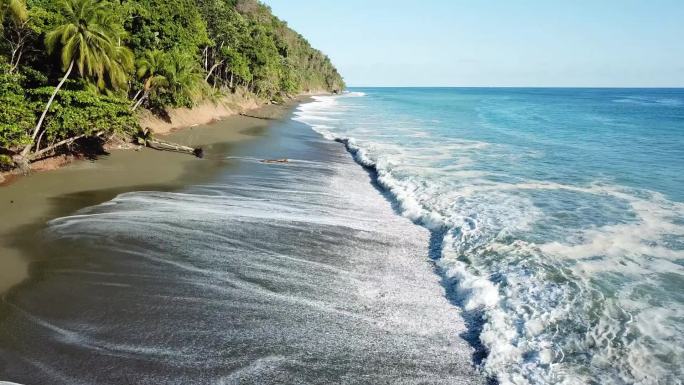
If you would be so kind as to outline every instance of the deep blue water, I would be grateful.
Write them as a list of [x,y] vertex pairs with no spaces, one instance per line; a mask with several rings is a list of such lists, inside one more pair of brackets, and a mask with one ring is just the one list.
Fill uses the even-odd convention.
[[684,146],[684,89],[372,88],[362,88],[340,96],[317,96],[314,102],[301,106],[296,117],[329,139],[343,141],[358,162],[377,171],[379,183],[397,203],[400,214],[431,230],[438,271],[451,288],[450,298],[463,309],[465,316],[479,320],[475,337],[488,354],[480,364],[482,371],[505,384],[681,384],[684,378]]

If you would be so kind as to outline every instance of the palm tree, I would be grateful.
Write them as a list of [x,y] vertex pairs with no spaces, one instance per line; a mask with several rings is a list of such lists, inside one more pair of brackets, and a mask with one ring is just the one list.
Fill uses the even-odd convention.
[[[128,48],[120,43],[121,39],[125,34],[122,28],[118,33],[117,41],[117,45],[115,46],[111,56],[104,56],[105,63],[104,67],[108,73],[109,85],[114,89],[127,88],[130,75],[134,68],[134,53]],[[103,79],[99,79],[98,88],[101,90],[105,88],[106,84]]]
[[[28,17],[28,13],[25,1],[23,0],[0,0],[0,21],[4,20],[8,12],[12,20],[19,23],[25,21]],[[2,27],[0,24],[0,30]]]
[[182,95],[192,101],[198,98],[203,92],[206,85],[201,70],[194,57],[178,52],[173,52],[170,56],[169,63],[166,67],[167,78],[170,86],[175,94]]
[[164,74],[165,70],[165,65],[168,59],[166,54],[159,50],[155,50],[151,51],[147,51],[143,57],[138,62],[137,76],[142,79],[146,77],[143,85],[142,96],[134,102],[132,109],[133,111],[138,108],[149,95],[153,88],[166,86],[170,83]]
[[[122,27],[115,22],[110,9],[112,5],[100,0],[59,0],[64,23],[58,26],[46,35],[45,42],[49,54],[61,46],[61,62],[64,75],[51,95],[31,135],[31,141],[22,151],[20,157],[25,166],[28,156],[41,129],[44,120],[55,97],[76,66],[80,76],[95,80],[99,88],[103,88],[106,83],[105,76],[109,74],[109,80],[113,88],[120,87],[125,80],[124,74],[132,62],[132,52],[121,45],[120,41],[123,34]],[[68,139],[58,144],[72,143]]]

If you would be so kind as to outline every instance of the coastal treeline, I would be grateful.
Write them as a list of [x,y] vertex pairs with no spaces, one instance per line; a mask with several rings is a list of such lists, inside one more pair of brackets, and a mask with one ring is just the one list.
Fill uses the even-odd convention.
[[162,115],[168,108],[191,107],[203,99],[218,100],[229,93],[241,92],[253,94],[266,100],[279,100],[303,91],[316,90],[338,91],[344,87],[343,80],[326,55],[311,47],[307,40],[273,15],[269,7],[254,0],[0,0],[1,33],[0,50],[0,167],[27,167],[28,162],[95,141],[101,142],[114,136],[131,137],[139,130],[136,113],[143,108]]

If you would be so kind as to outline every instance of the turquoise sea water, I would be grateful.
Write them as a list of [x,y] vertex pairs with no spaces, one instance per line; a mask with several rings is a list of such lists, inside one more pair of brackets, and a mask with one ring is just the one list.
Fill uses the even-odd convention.
[[357,161],[377,176],[378,184],[396,205],[398,213],[431,230],[430,250],[450,300],[462,309],[472,331],[467,337],[481,353],[474,358],[484,373],[505,384],[682,384],[684,375],[684,89],[410,89],[370,88],[353,90],[341,96],[322,96],[300,107],[294,119],[306,123],[327,138],[344,143]]

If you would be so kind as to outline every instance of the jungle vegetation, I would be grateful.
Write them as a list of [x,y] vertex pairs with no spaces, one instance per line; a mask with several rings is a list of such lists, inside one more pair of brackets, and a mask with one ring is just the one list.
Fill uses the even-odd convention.
[[77,147],[82,140],[105,140],[116,135],[130,136],[139,130],[136,114],[143,107],[156,112],[175,107],[190,107],[204,99],[213,99],[240,89],[268,100],[276,100],[308,90],[337,91],[345,87],[343,80],[326,55],[311,47],[307,40],[272,14],[270,8],[255,0],[0,0],[0,152],[0,167],[27,166],[29,162]]

